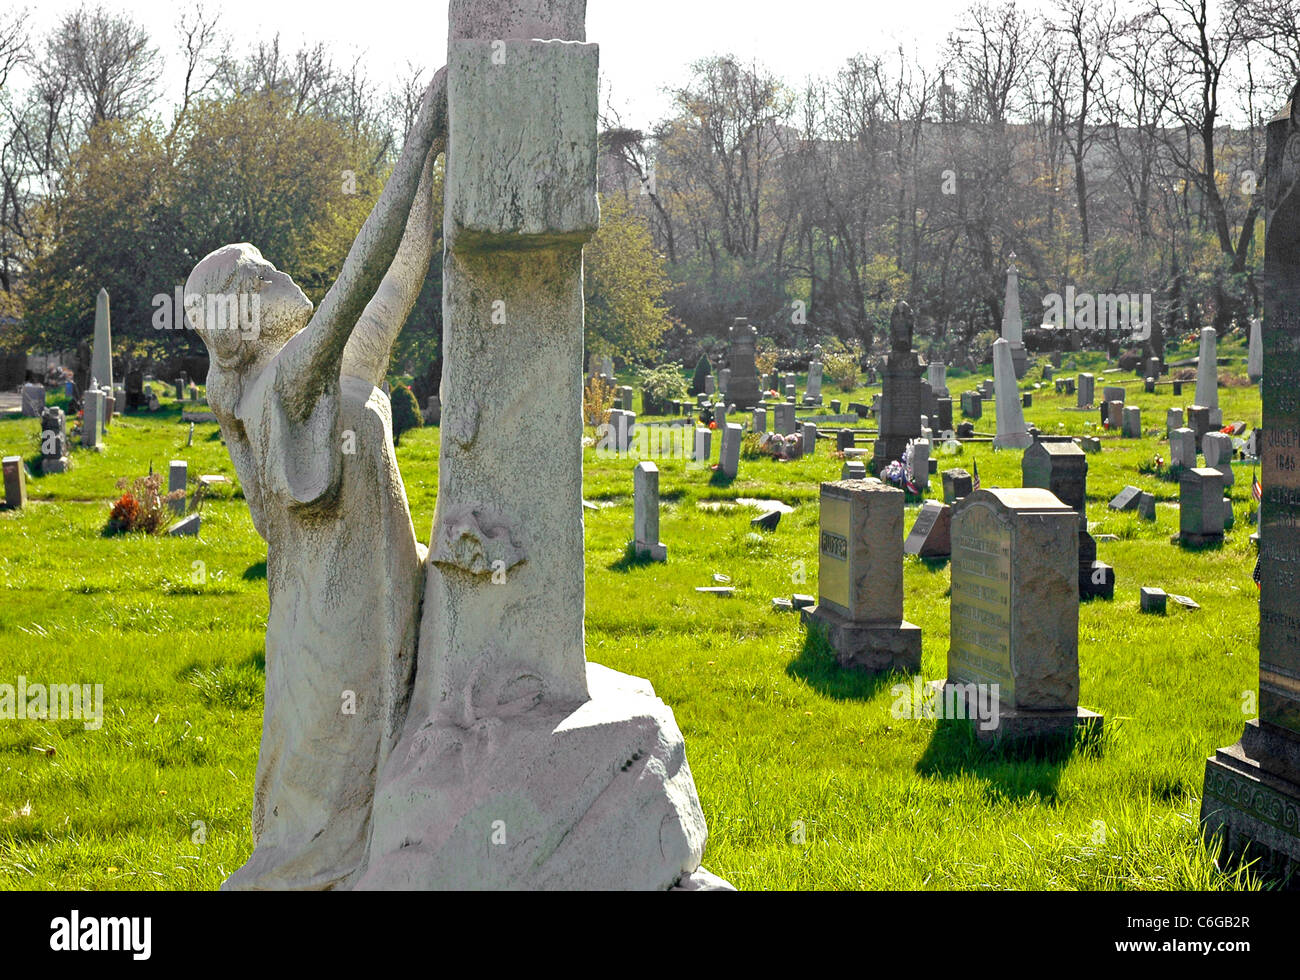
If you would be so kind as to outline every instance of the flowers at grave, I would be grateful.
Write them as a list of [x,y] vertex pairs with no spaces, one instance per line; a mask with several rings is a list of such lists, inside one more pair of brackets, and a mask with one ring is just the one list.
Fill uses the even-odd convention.
[[708,428],[711,430],[717,430],[717,425],[716,421],[710,421],[708,424]]
[[151,474],[129,482],[125,477],[116,482],[117,488],[126,491],[112,506],[105,530],[110,534],[137,532],[151,534],[161,533],[168,522],[170,512],[167,505],[172,502],[185,499],[184,489],[165,494],[161,490],[162,478],[160,474]]
[[758,435],[757,450],[758,455],[766,455],[782,461],[798,458],[801,454],[801,438],[798,434],[784,435],[777,433],[762,433]]
[[879,476],[884,483],[901,488],[905,488],[906,478],[906,470],[904,464],[901,460],[895,460],[886,465]]

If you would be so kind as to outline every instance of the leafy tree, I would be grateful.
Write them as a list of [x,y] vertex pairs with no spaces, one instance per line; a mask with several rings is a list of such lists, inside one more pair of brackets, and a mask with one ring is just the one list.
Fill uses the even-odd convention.
[[655,250],[647,223],[620,197],[605,194],[602,198],[602,225],[585,251],[586,349],[597,353],[616,352],[630,360],[644,360],[653,356],[660,338],[672,323],[664,298],[671,285],[662,256]]

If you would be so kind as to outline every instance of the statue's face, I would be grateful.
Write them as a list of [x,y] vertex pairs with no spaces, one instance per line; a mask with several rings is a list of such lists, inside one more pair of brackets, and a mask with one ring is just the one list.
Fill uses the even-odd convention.
[[204,341],[212,355],[223,368],[236,369],[263,356],[275,353],[310,321],[313,310],[311,302],[288,274],[276,269],[254,246],[243,243],[226,246],[211,253],[198,263],[185,286],[186,319]]

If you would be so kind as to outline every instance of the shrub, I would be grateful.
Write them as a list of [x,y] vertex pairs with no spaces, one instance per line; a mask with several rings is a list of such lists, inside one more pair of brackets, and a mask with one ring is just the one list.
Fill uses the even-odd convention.
[[851,352],[828,354],[824,356],[823,365],[825,375],[828,380],[842,391],[847,392],[857,389],[859,380],[859,367],[858,358]]
[[666,364],[651,368],[641,367],[637,373],[639,382],[643,395],[648,395],[653,403],[660,406],[671,400],[686,400],[688,396],[688,383],[682,376],[676,365]]
[[399,443],[403,433],[411,429],[417,429],[423,426],[423,417],[414,394],[409,386],[398,385],[392,389],[390,400],[392,411],[393,438],[395,444]]
[[165,527],[170,516],[167,505],[171,502],[184,499],[186,491],[182,489],[166,494],[161,493],[162,476],[157,473],[128,482],[125,477],[117,482],[117,487],[126,491],[112,506],[106,531],[111,534],[136,532],[156,535]]
[[760,377],[772,374],[776,371],[778,362],[779,354],[775,349],[765,349],[755,353],[755,362],[756,370]]
[[615,386],[598,376],[593,376],[588,381],[583,392],[583,417],[586,424],[593,427],[597,427],[606,421],[614,400]]

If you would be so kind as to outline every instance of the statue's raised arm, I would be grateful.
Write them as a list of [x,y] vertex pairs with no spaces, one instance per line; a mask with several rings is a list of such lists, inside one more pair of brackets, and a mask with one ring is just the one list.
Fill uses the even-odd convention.
[[446,135],[446,74],[444,69],[437,72],[425,93],[420,110],[392,175],[354,242],[337,279],[321,303],[307,328],[292,338],[283,350],[276,385],[291,420],[302,421],[311,414],[328,384],[337,379],[345,347],[397,255],[432,147]]

